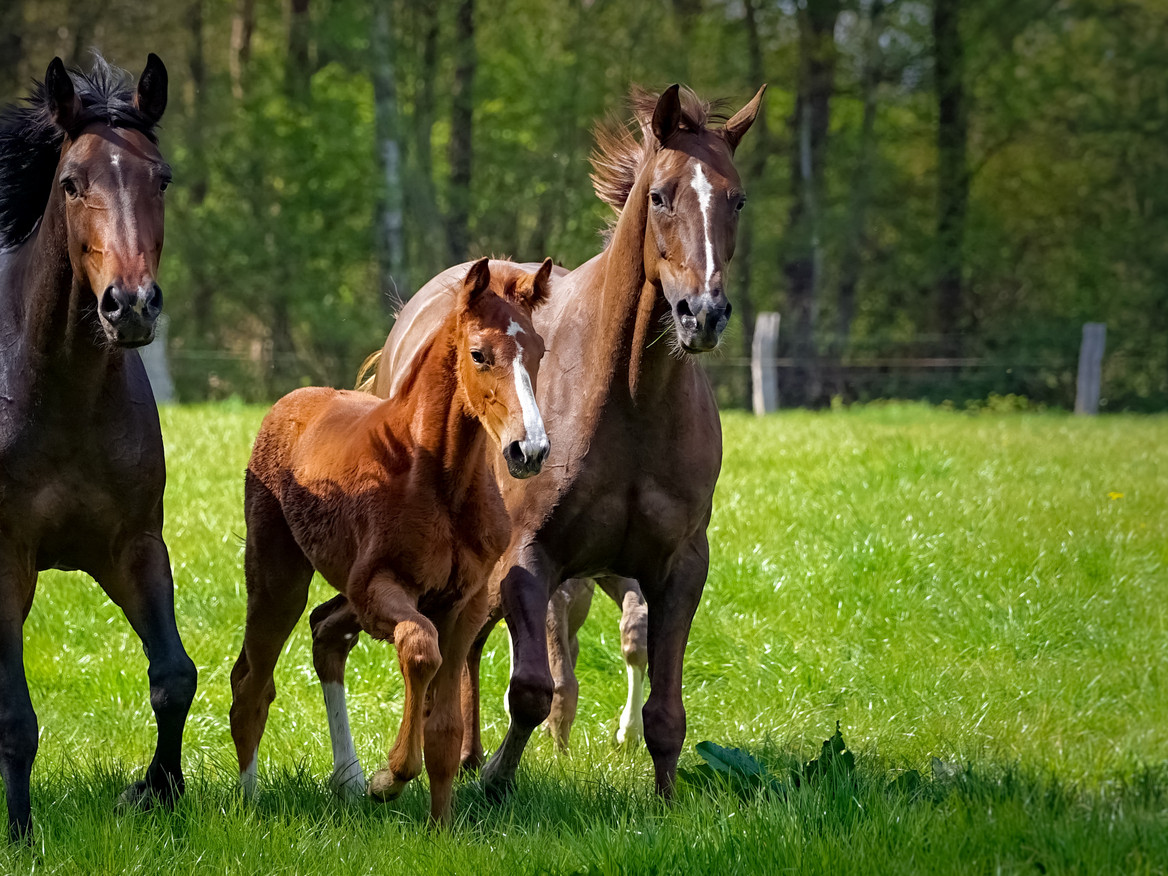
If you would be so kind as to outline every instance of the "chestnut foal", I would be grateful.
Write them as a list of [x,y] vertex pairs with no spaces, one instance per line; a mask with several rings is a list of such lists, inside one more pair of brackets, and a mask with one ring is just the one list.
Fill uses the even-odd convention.
[[414,358],[403,392],[389,401],[365,393],[313,387],[296,390],[277,402],[263,422],[248,467],[245,485],[247,613],[243,647],[232,673],[231,726],[245,792],[254,792],[258,747],[275,692],[273,670],[282,647],[304,609],[314,568],[342,594],[311,612],[314,664],[323,687],[334,753],[333,787],[345,797],[366,791],[349,730],[343,682],[345,661],[361,630],[395,644],[405,684],[404,717],[386,767],[373,775],[368,792],[381,800],[396,797],[425,764],[430,782],[432,819],[447,822],[462,742],[461,681],[467,653],[487,614],[487,577],[509,541],[510,525],[488,456],[490,437],[514,478],[537,474],[550,448],[534,395],[537,370],[545,348],[531,321],[531,311],[547,299],[550,259],[534,273],[482,259],[471,266],[457,293],[457,303],[434,338]]

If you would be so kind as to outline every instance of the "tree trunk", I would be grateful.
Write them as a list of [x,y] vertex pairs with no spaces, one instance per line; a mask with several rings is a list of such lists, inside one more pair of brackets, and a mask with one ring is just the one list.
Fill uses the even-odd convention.
[[[190,38],[189,61],[190,100],[189,127],[186,138],[189,152],[189,163],[187,169],[190,206],[197,209],[206,200],[209,174],[206,154],[207,94],[204,30],[204,0],[189,0],[187,21]],[[205,239],[201,232],[196,232],[193,255],[190,260],[192,313],[195,336],[202,342],[211,342],[215,324],[214,313],[214,284],[204,268],[206,255],[200,242]]]
[[[418,42],[421,48],[413,104],[412,120],[408,127],[413,133],[411,148],[412,170],[403,181],[403,201],[407,219],[405,226],[414,278],[429,277],[448,265],[448,257],[444,221],[438,205],[437,184],[434,178],[432,134],[435,116],[434,82],[437,78],[439,25],[439,14],[433,7],[422,8],[406,4],[417,16]],[[403,293],[408,296],[417,290],[407,288]]]
[[255,26],[255,0],[237,0],[232,19],[229,60],[229,67],[233,97],[237,100],[242,100],[244,96],[244,78],[250,59],[252,38]]
[[[851,329],[856,307],[856,295],[863,252],[867,210],[870,198],[875,147],[874,127],[877,111],[877,90],[880,79],[880,38],[882,27],[883,0],[873,0],[870,6],[864,41],[860,87],[863,103],[863,112],[858,144],[856,164],[852,176],[844,243],[840,261],[841,276],[838,292],[837,323],[832,352],[834,357],[839,357],[848,349]],[[836,392],[842,392],[843,387],[837,387]]]
[[969,174],[967,161],[968,117],[969,109],[964,87],[964,60],[960,29],[960,0],[934,0],[933,19],[935,79],[938,108],[937,147],[938,151],[937,214],[936,236],[938,253],[937,270],[937,329],[944,338],[944,352],[959,356],[962,346],[960,333],[965,329],[966,307],[962,274],[964,237],[968,200]]
[[795,147],[792,151],[792,205],[789,216],[788,242],[783,266],[793,326],[792,352],[798,363],[783,394],[795,404],[809,404],[819,401],[820,383],[815,335],[820,292],[822,260],[821,228],[824,184],[824,169],[831,100],[834,89],[835,58],[834,29],[840,10],[839,0],[808,0],[807,7],[798,9],[799,43],[799,65],[796,103],[791,125]]
[[450,176],[450,192],[447,222],[447,237],[450,262],[464,261],[469,255],[469,223],[473,149],[473,87],[477,63],[475,45],[474,0],[460,0],[457,13],[454,47],[455,67],[452,91],[451,128],[449,148]]
[[17,0],[3,0],[0,4],[0,105],[5,105],[23,95],[23,85],[20,74],[20,66],[23,56],[23,11],[23,4]]
[[381,300],[387,312],[392,312],[396,304],[412,294],[413,288],[406,273],[404,257],[400,131],[395,76],[395,58],[394,31],[392,18],[393,4],[389,2],[375,3],[371,38],[375,119],[376,150],[382,177],[382,187],[377,204],[377,250],[379,265]]
[[[735,274],[738,278],[738,293],[736,297],[736,307],[742,327],[741,355],[746,359],[752,356],[754,331],[757,313],[750,293],[753,281],[755,222],[751,222],[749,208],[747,218],[740,226],[735,262]],[[755,120],[745,148],[746,152],[740,164],[742,177],[748,192],[763,189],[763,176],[772,147],[766,122],[765,107]],[[754,89],[766,82],[760,36],[758,30],[756,0],[745,0],[744,7],[748,55],[748,81]],[[741,400],[744,407],[750,407],[752,400],[751,383],[747,382],[742,387]],[[766,302],[765,308],[777,308],[777,302]]]
[[309,11],[309,0],[291,0],[288,35],[288,52],[286,62],[284,79],[286,92],[293,101],[300,104],[307,103],[310,96],[311,69],[310,54],[311,22]]

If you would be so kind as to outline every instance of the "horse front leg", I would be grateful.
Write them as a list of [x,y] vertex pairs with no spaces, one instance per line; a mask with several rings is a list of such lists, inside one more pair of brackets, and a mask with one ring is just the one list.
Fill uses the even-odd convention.
[[30,790],[31,771],[38,747],[38,723],[28,689],[23,660],[23,624],[30,610],[37,576],[30,557],[25,563],[6,556],[0,559],[0,774],[4,782],[7,805],[8,840],[12,843],[32,843]]
[[430,686],[432,707],[426,722],[424,747],[426,768],[430,784],[431,804],[431,820],[439,824],[448,824],[452,816],[453,784],[459,765],[464,733],[461,690],[467,655],[486,614],[486,593],[484,588],[455,613],[451,613],[438,628],[442,662]]
[[442,662],[437,630],[432,622],[417,610],[417,597],[390,576],[384,573],[374,577],[368,586],[368,599],[359,616],[364,629],[377,639],[394,641],[405,688],[405,699],[402,724],[387,759],[387,766],[374,774],[369,784],[369,795],[383,801],[392,800],[401,794],[407,783],[421,772],[423,765],[423,745],[425,725],[430,703],[429,687]]
[[339,595],[314,609],[310,616],[313,647],[313,664],[321,684],[328,720],[333,759],[333,770],[329,782],[331,788],[340,798],[351,800],[364,796],[366,792],[366,780],[356,753],[348,718],[344,679],[347,657],[357,642],[361,629],[354,610],[344,595]]
[[578,633],[588,615],[595,586],[591,579],[577,578],[566,581],[550,598],[546,618],[549,664],[554,686],[553,698],[546,724],[549,733],[561,753],[568,752],[570,733],[578,710],[579,686],[575,673],[579,650]]
[[143,779],[129,786],[119,798],[119,803],[148,807],[156,801],[169,805],[185,790],[185,783],[181,767],[182,733],[197,684],[197,669],[183,647],[176,625],[174,610],[174,589],[169,557],[160,533],[149,532],[129,540],[109,572],[98,576],[99,584],[123,612],[141,641],[147,658],[151,705],[155,715],[158,734],[155,752]]
[[673,795],[678,760],[686,733],[686,716],[681,694],[683,659],[692,621],[701,598],[708,572],[709,558],[708,543],[704,531],[679,548],[668,575],[661,581],[641,581],[648,608],[647,628],[648,666],[651,691],[642,711],[646,744],[654,763],[656,792],[668,799]]
[[549,715],[554,688],[548,661],[546,623],[551,577],[546,559],[539,547],[529,546],[517,554],[506,553],[500,567],[507,569],[500,582],[500,597],[512,645],[513,663],[508,692],[510,722],[502,744],[482,769],[482,788],[489,797],[499,798],[512,790],[518,765],[531,734]]

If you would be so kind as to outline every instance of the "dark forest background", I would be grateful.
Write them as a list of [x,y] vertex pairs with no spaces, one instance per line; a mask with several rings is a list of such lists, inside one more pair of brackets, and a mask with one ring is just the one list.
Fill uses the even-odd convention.
[[174,167],[162,278],[170,319],[169,354],[181,398],[268,398],[303,382],[351,385],[361,359],[383,342],[396,303],[448,264],[486,253],[576,265],[598,252],[608,211],[590,191],[588,159],[593,122],[623,109],[630,82],[658,89],[678,80],[736,109],[767,81],[765,113],[740,147],[738,164],[750,198],[729,280],[736,312],[722,355],[709,363],[725,404],[746,402],[751,328],[758,311],[779,310],[784,405],[896,396],[963,402],[1014,393],[1038,404],[1071,406],[1082,323],[1107,323],[1103,391],[1105,408],[1147,410],[1168,407],[1168,6],[1161,0],[655,0],[440,0],[370,4],[353,0],[178,0],[158,5],[126,0],[0,0],[0,101],[19,98],[55,55],[87,68],[91,46],[136,74],[154,50],[170,68],[171,101],[162,130],[162,147]]

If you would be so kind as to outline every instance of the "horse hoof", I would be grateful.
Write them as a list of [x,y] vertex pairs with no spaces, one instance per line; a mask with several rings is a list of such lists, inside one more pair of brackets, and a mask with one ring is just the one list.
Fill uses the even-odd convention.
[[400,795],[408,783],[409,779],[403,779],[394,775],[390,769],[383,769],[376,772],[369,783],[368,790],[369,796],[382,802],[392,801]]
[[621,727],[616,734],[616,742],[618,746],[628,749],[632,749],[638,747],[643,740],[643,733],[635,729]]
[[483,768],[480,786],[485,796],[492,802],[498,803],[506,799],[514,791],[515,781],[513,775],[504,775],[501,769],[494,767],[493,760]]
[[364,776],[359,773],[355,775],[339,775],[335,774],[329,778],[329,787],[336,796],[345,803],[352,803],[364,797],[369,793]]
[[128,786],[119,796],[114,807],[119,811],[145,811],[151,809],[160,802],[160,795],[144,781],[137,781]]

